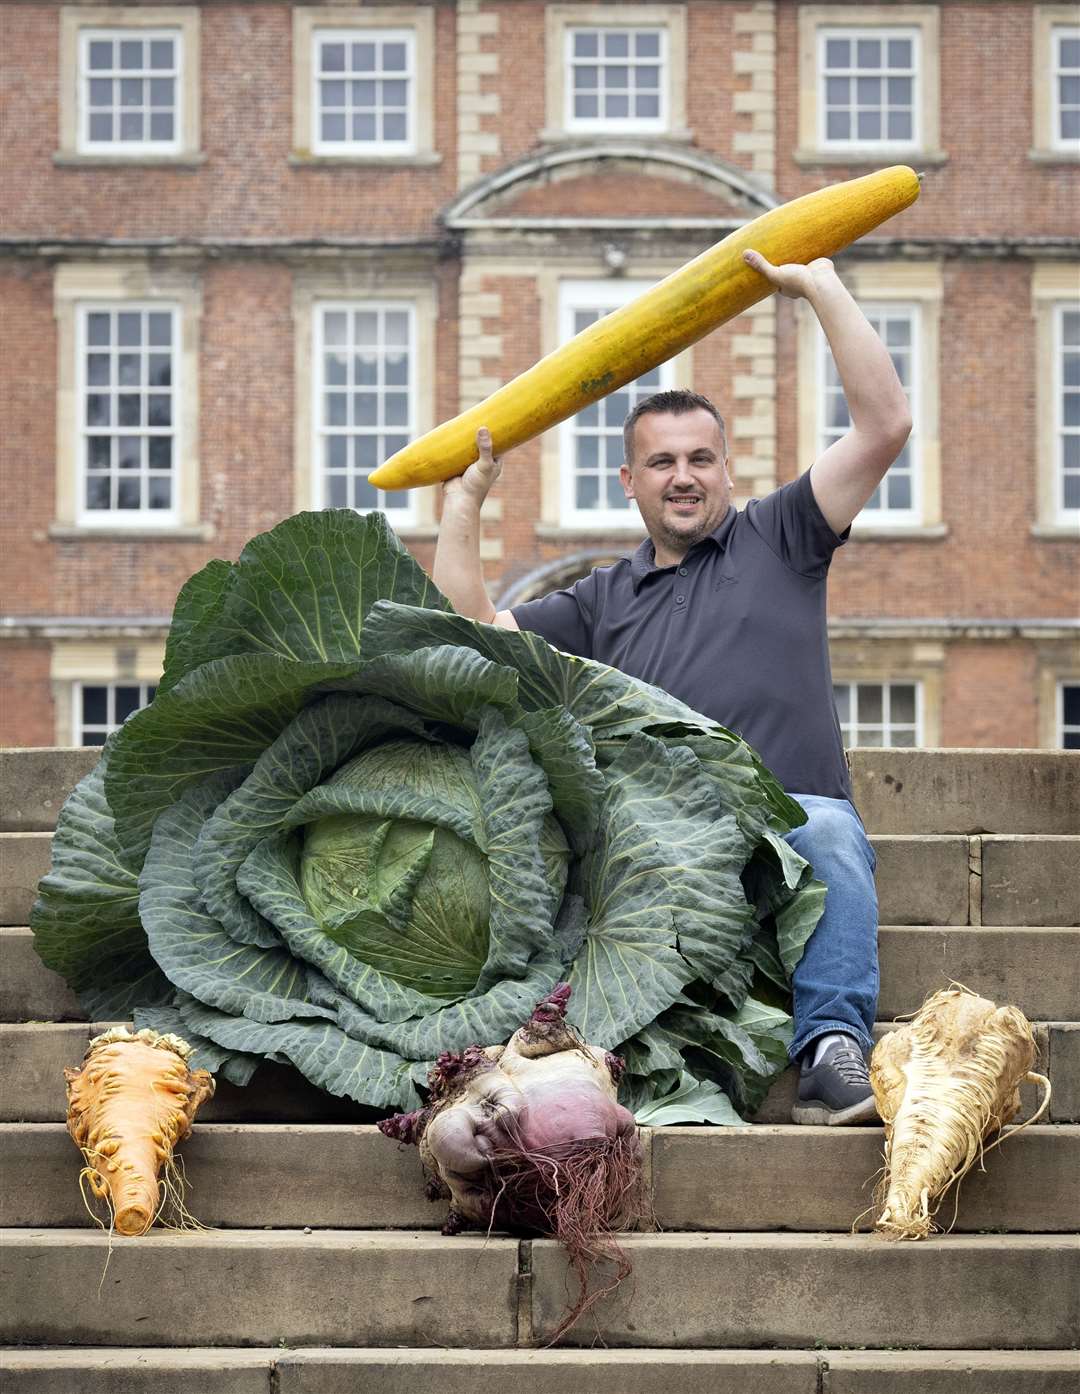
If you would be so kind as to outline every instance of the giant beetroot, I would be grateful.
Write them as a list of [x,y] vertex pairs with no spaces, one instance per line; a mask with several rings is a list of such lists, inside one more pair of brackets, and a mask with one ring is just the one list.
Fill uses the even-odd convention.
[[[623,1064],[621,1058],[583,1043],[565,1019],[571,988],[562,983],[543,999],[507,1043],[440,1056],[429,1078],[431,1094],[427,1107],[382,1121],[378,1126],[388,1137],[418,1145],[431,1199],[450,1198],[450,1211],[443,1233],[454,1234],[466,1225],[553,1236],[563,1244],[580,1288],[554,1339],[630,1273],[630,1262],[615,1237],[617,1229],[635,1224],[648,1210],[640,1144],[633,1116],[616,1101]],[[614,1266],[606,1282],[589,1288],[593,1270],[605,1260]]]

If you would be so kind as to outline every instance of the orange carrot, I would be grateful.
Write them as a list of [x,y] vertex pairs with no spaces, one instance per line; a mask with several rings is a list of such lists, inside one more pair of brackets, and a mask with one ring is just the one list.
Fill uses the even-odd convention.
[[88,1164],[82,1172],[95,1196],[106,1201],[120,1235],[141,1235],[152,1226],[164,1197],[160,1176],[164,1168],[167,1178],[174,1167],[172,1156],[174,1145],[189,1134],[197,1107],[214,1092],[214,1080],[206,1070],[189,1071],[187,1061],[192,1049],[180,1037],[143,1030],[133,1034],[125,1028],[115,1028],[92,1040],[80,1070],[64,1069],[68,1085],[68,1129]]

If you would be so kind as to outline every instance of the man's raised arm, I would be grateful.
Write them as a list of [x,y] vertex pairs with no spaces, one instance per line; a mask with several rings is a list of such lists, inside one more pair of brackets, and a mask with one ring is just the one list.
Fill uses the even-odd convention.
[[500,473],[500,462],[493,457],[490,433],[484,427],[477,432],[479,459],[461,476],[447,480],[443,486],[443,506],[433,569],[433,581],[464,617],[517,630],[517,624],[510,610],[496,612],[484,584],[479,548],[481,506]]
[[903,447],[911,431],[911,409],[887,349],[837,275],[831,261],[822,258],[804,266],[796,264],[775,267],[757,252],[746,252],[745,261],[768,278],[784,296],[807,299],[816,314],[829,343],[844,392],[852,422],[851,430],[829,447],[811,467],[811,487],[821,512],[836,533],[842,533],[860,512]]

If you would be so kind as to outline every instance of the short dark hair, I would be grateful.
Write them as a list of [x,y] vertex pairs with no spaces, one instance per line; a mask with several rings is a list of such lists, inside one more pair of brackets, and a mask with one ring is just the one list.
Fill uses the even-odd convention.
[[684,389],[675,389],[655,393],[641,400],[626,417],[623,427],[624,457],[628,467],[632,459],[635,426],[640,417],[647,414],[664,414],[680,415],[703,409],[714,418],[718,425],[725,458],[727,454],[726,430],[724,421],[715,405],[703,395]]

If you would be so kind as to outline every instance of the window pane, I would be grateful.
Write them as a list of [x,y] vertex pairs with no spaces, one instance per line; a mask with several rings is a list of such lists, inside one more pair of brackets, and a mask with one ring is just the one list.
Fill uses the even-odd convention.
[[388,113],[384,116],[383,129],[383,139],[387,141],[404,142],[407,138],[407,114],[403,113]]
[[573,50],[575,57],[596,57],[598,52],[598,37],[595,31],[581,31],[574,34],[573,41]]
[[365,478],[357,476],[353,481],[354,486],[353,495],[353,507],[365,509],[375,509],[378,505],[378,492]]
[[870,722],[879,723],[883,720],[882,686],[876,685],[859,684],[857,689],[858,709],[858,719],[860,723]]
[[111,479],[109,475],[96,474],[87,476],[86,485],[86,506],[89,511],[109,510],[111,500]]
[[97,312],[87,315],[87,336],[89,345],[108,345],[110,341],[110,318],[108,313]]
[[1062,499],[1063,507],[1070,510],[1075,509],[1080,509],[1080,474],[1073,473],[1065,476],[1063,483],[1063,495]]
[[635,55],[639,58],[646,58],[659,57],[660,45],[660,34],[655,31],[641,31],[636,34],[635,41]]
[[88,441],[88,466],[92,469],[109,469],[111,461],[111,438],[107,436],[89,436]]
[[876,111],[859,111],[857,118],[857,131],[859,140],[877,140],[881,138],[881,113]]
[[92,79],[89,83],[89,102],[91,107],[108,107],[112,105],[112,89],[113,85],[111,79]]
[[599,496],[599,476],[579,474],[576,480],[576,508],[581,509],[593,509],[598,506]]
[[345,68],[345,45],[341,43],[324,43],[321,47],[321,72],[343,72]]
[[913,136],[913,125],[911,113],[893,111],[888,114],[887,125],[887,138],[891,140],[911,140]]
[[[166,312],[151,312],[148,316],[148,330],[147,341],[149,345],[156,347],[171,346],[172,338],[172,316]],[[121,343],[125,342],[121,339]]]
[[113,137],[113,119],[111,115],[92,114],[89,123],[89,137],[91,141],[111,141]]
[[594,96],[584,96],[579,94],[574,97],[574,116],[579,119],[595,119],[598,115],[598,98]]
[[850,92],[851,86],[851,79],[847,77],[827,77],[825,85],[825,98],[828,106],[837,106],[849,104],[851,98]]
[[850,688],[846,685],[834,685],[833,690],[834,701],[839,722],[843,725],[850,723]]
[[624,32],[610,32],[605,35],[605,55],[609,58],[617,58],[629,56],[629,36]]
[[626,497],[618,474],[609,474],[607,481],[607,497],[606,506],[613,509],[624,508],[629,508],[629,501]]
[[141,504],[140,489],[140,482],[138,478],[126,477],[119,479],[117,486],[117,509],[127,511],[139,510]]
[[87,394],[87,405],[86,424],[91,427],[111,425],[111,399],[108,395],[100,394]]
[[120,53],[120,68],[128,70],[140,69],[143,65],[143,41],[139,40],[122,40],[119,45]]
[[346,118],[344,114],[323,113],[320,120],[321,138],[325,141],[343,141],[346,136]]
[[607,95],[605,102],[605,114],[612,119],[625,119],[629,114],[629,98],[624,95]]
[[880,728],[871,728],[860,726],[856,728],[855,739],[856,745],[862,747],[880,747],[884,745],[883,733]]
[[875,77],[871,78],[864,78],[860,77],[855,80],[856,94],[856,101],[862,105],[878,105],[881,100],[881,80]]
[[595,435],[580,435],[577,441],[577,463],[579,470],[596,469],[599,463],[599,438]]
[[850,53],[851,45],[848,39],[831,38],[826,41],[826,55],[825,60],[827,68],[845,68],[850,66]]
[[116,723],[120,724],[142,705],[139,686],[118,685],[115,689],[115,697],[114,714]]
[[912,52],[912,41],[908,39],[889,39],[887,43],[887,59],[889,68],[908,68],[912,66],[913,57]]
[[148,481],[149,499],[149,507],[153,510],[171,508],[172,486],[171,480],[167,477],[156,476],[150,476]]
[[895,747],[908,748],[914,748],[916,744],[915,734],[914,730],[894,729],[891,734],[890,739],[890,744]]
[[640,66],[635,69],[635,85],[640,88],[651,89],[659,88],[660,82],[660,69],[656,66]]
[[139,468],[141,463],[141,437],[129,437],[120,437],[117,442],[117,465],[120,470],[135,470]]
[[348,315],[343,312],[326,312],[323,317],[324,340],[327,345],[343,345],[347,343],[348,333]]
[[890,689],[890,707],[891,721],[896,723],[915,725],[915,687],[911,684],[893,684]]
[[156,112],[151,114],[150,123],[150,138],[155,141],[168,141],[173,139],[174,131],[174,119],[172,113],[164,113]]
[[148,398],[148,425],[156,427],[167,427],[171,425],[171,397],[163,394],[151,394]]
[[171,469],[172,439],[168,436],[153,436],[148,439],[148,464],[151,469]]
[[850,114],[845,111],[828,111],[826,119],[826,137],[830,140],[845,140],[850,138]]
[[105,725],[108,721],[107,704],[107,688],[103,686],[83,686],[82,691],[82,720],[84,724]]
[[383,68],[387,71],[404,71],[406,67],[406,47],[404,43],[396,42],[383,44]]
[[118,395],[118,424],[123,427],[134,427],[143,424],[141,417],[141,409],[142,399],[140,394],[134,393],[127,393]]
[[168,69],[174,67],[173,46],[173,41],[167,40],[150,40],[150,56],[149,65],[151,69]]
[[1066,725],[1080,725],[1080,685],[1063,685],[1062,691],[1063,695],[1063,709],[1064,721]]
[[334,473],[327,476],[327,505],[332,508],[342,508],[350,506],[348,499],[348,476],[343,473]]
[[877,39],[863,39],[856,40],[856,67],[863,69],[874,69],[881,67],[881,41]]
[[1062,37],[1059,42],[1059,66],[1067,69],[1080,68],[1080,38]]
[[147,360],[147,377],[148,385],[163,387],[171,386],[171,355],[160,353],[150,353]]
[[888,508],[899,510],[909,510],[912,506],[912,499],[911,476],[906,473],[896,474],[890,473],[886,478],[888,497]]
[[89,45],[89,67],[93,70],[108,70],[113,67],[112,42],[108,40],[94,40]]

